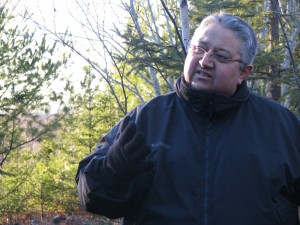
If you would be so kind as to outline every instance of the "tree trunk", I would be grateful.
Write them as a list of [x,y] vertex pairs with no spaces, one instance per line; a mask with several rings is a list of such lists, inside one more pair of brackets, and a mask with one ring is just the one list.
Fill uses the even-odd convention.
[[[270,42],[269,46],[272,53],[278,45],[279,43],[279,20],[276,14],[277,13],[279,13],[278,8],[278,0],[271,0],[270,9],[271,13],[269,18],[270,20],[269,30],[270,36]],[[270,88],[268,96],[272,99],[276,101],[279,101],[281,94],[280,73],[280,65],[276,64],[276,61],[274,64],[270,65],[269,69],[270,83]]]
[[186,52],[188,46],[190,35],[189,21],[188,14],[188,7],[187,0],[178,0],[178,1],[180,8],[181,27],[182,33],[182,39],[184,44],[185,50]]

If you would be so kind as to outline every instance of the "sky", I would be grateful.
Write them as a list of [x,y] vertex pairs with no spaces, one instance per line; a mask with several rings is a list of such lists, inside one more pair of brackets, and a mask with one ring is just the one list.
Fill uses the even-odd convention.
[[[97,19],[97,21],[103,21],[107,30],[111,29],[113,24],[118,22],[125,15],[120,6],[121,0],[11,0],[19,3],[17,9],[19,13],[23,15],[26,9],[28,10],[30,16],[29,25],[32,29],[36,30],[36,37],[40,33],[41,38],[46,30],[64,33],[67,29],[75,37],[85,37],[81,23],[86,23],[86,16],[87,14],[90,19]],[[70,64],[65,72],[67,74],[71,74],[72,81],[79,87],[79,82],[83,80],[84,76],[84,72],[82,68],[87,64],[83,59],[78,56],[74,55],[71,60]],[[77,38],[77,46],[82,46],[82,49],[86,50],[84,39]],[[57,45],[58,55],[67,50],[61,45]],[[39,24],[43,28],[41,29],[35,24]],[[84,13],[82,9],[86,10],[86,15]],[[53,84],[57,88],[57,84]]]
[[72,33],[76,33],[80,34],[82,29],[79,22],[85,20],[85,16],[82,12],[82,9],[89,7],[89,17],[92,18],[98,17],[97,20],[103,20],[108,28],[112,26],[113,23],[117,23],[119,18],[125,15],[124,11],[120,6],[121,2],[126,2],[126,0],[12,0],[20,3],[18,7],[20,11],[24,11],[27,8],[31,15],[32,20],[34,20],[46,26],[50,29],[55,29],[59,32],[64,32],[68,28]]
[[[82,28],[82,24],[87,24],[90,22],[95,26],[96,21],[108,31],[112,29],[113,25],[127,20],[122,18],[126,16],[127,14],[120,6],[122,0],[12,0],[15,1],[20,1],[18,8],[22,15],[26,9],[28,9],[31,23],[32,29],[36,30],[37,35],[51,32],[64,33],[67,29],[77,41],[77,46],[83,45],[83,48],[87,48],[85,42],[87,29]],[[87,22],[87,17],[91,21]]]

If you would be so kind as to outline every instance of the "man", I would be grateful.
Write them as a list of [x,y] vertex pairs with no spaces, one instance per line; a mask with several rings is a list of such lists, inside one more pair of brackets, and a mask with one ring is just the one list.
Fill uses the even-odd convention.
[[299,225],[297,209],[300,203],[300,124],[298,119],[288,110],[278,104],[250,92],[246,85],[246,79],[253,69],[252,63],[257,49],[255,34],[250,26],[242,20],[229,14],[220,13],[211,15],[204,19],[193,35],[185,63],[183,76],[177,80],[175,92],[154,99],[138,106],[132,111],[106,135],[102,139],[95,152],[88,156],[80,162],[76,180],[78,184],[78,191],[83,204],[87,211],[113,218],[123,217],[123,224],[156,225]]

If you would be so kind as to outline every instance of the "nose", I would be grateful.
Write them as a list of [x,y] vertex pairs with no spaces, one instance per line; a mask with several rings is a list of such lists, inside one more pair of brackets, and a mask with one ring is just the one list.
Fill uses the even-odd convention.
[[214,65],[214,60],[211,58],[213,58],[212,55],[206,52],[205,52],[202,58],[199,59],[199,63],[201,66],[202,67],[213,67]]

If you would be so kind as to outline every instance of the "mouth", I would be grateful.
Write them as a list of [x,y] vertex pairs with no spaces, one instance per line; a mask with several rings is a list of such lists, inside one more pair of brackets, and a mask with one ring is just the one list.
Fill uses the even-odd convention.
[[200,78],[212,78],[212,75],[211,74],[199,69],[198,68],[195,72],[195,76],[196,75]]

